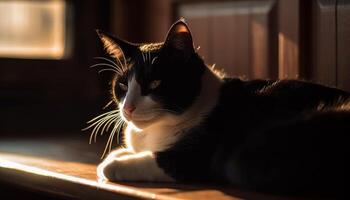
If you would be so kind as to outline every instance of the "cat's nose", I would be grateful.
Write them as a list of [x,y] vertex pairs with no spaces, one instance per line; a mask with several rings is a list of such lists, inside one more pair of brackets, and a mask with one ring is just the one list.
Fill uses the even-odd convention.
[[132,113],[136,108],[134,105],[124,105],[123,110],[126,115],[130,116]]

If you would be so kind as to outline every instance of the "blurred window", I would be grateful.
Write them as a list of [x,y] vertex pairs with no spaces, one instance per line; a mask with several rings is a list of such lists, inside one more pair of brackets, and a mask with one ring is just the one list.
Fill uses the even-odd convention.
[[19,58],[42,59],[60,59],[65,56],[66,26],[66,2],[61,0],[43,1],[34,0],[22,1],[24,0],[4,1],[0,0],[0,57]]

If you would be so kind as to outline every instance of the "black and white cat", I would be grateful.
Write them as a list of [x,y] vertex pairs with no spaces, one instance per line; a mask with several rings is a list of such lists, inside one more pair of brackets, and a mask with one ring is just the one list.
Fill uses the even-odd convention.
[[115,123],[115,127],[121,124],[115,122],[120,115],[126,124],[123,131],[123,148],[112,151],[98,167],[98,177],[112,181],[166,181],[195,182],[202,181],[223,183],[242,188],[268,193],[291,194],[342,195],[344,190],[345,162],[348,144],[344,134],[350,134],[350,104],[346,99],[350,97],[349,93],[341,90],[298,80],[282,80],[278,81],[264,80],[245,81],[238,79],[221,78],[212,68],[206,65],[194,48],[191,34],[187,25],[182,19],[172,25],[164,43],[140,44],[133,44],[98,31],[100,37],[107,51],[114,59],[114,64],[111,69],[116,74],[112,84],[112,93],[117,108],[112,112],[114,117],[104,122]]

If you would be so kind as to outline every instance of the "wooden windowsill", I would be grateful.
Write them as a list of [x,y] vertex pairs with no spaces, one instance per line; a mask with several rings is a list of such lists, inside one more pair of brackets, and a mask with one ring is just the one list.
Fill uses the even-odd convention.
[[24,140],[18,140],[2,139],[0,142],[0,182],[13,184],[34,191],[38,191],[63,197],[78,199],[165,199],[213,199],[217,200],[236,199],[281,199],[281,198],[262,195],[225,188],[206,186],[202,186],[154,183],[120,183],[98,182],[96,176],[96,165],[99,161],[97,153],[92,150],[89,145],[84,142],[69,139],[49,140],[40,139]]

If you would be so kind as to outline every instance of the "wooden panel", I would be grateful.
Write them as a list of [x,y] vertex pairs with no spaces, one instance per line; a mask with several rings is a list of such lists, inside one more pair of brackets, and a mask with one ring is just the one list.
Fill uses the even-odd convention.
[[268,64],[269,74],[268,78],[273,79],[278,79],[278,65],[279,61],[278,56],[278,5],[277,1],[272,1],[271,7],[268,13],[268,45],[267,49],[268,55]]
[[276,19],[275,13],[276,7],[276,1],[262,1],[258,2],[255,2],[255,6],[252,9],[252,13],[250,17],[250,21],[251,53],[251,67],[250,78],[262,78],[264,79],[269,78],[277,79],[277,42],[276,38],[277,34]]
[[148,1],[130,0],[126,1],[122,0],[114,0],[110,2],[113,9],[110,18],[111,32],[120,37],[124,39],[128,40],[132,42],[158,42],[163,41],[171,23],[171,0],[146,0]]
[[195,38],[195,43],[201,46],[200,54],[204,55],[208,64],[215,63],[218,68],[223,68],[229,76],[238,76],[250,78],[275,78],[276,70],[276,63],[270,59],[277,59],[277,55],[271,56],[277,52],[274,51],[276,43],[270,42],[272,38],[270,34],[274,33],[269,28],[275,18],[270,14],[275,1],[266,0],[264,1],[237,1],[231,2],[190,4],[186,3],[179,6],[178,15],[186,18],[189,23]]
[[311,44],[310,48],[311,48],[309,72],[310,74],[309,78],[314,81],[333,86],[337,85],[336,84],[336,25],[335,6],[336,0],[313,0],[311,4],[311,27],[310,34]]
[[350,91],[350,2],[347,0],[338,0],[337,11],[337,51],[338,67],[338,71],[337,75],[338,79],[338,86],[349,91]]
[[245,14],[240,15],[222,16],[216,16],[212,17],[211,22],[211,37],[211,44],[213,59],[217,66],[224,68],[226,73],[232,76],[240,76],[244,77],[249,76],[250,72],[250,51],[249,44],[250,40],[249,35],[250,30],[249,23],[249,15]]
[[204,17],[203,18],[189,17],[190,18],[186,18],[190,26],[192,33],[194,37],[194,44],[197,49],[198,49],[198,53],[202,56],[204,60],[208,62],[209,65],[212,62],[211,49],[209,46],[210,44],[210,40],[209,40],[211,32],[210,33],[209,26],[209,22],[208,18]]
[[279,12],[278,19],[278,43],[279,43],[278,47],[279,51],[278,55],[279,59],[279,78],[282,79],[288,78],[289,79],[298,78],[300,73],[299,56],[299,0],[279,0],[278,5]]

